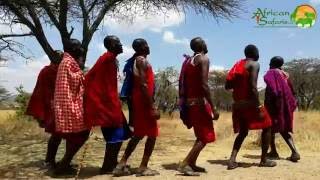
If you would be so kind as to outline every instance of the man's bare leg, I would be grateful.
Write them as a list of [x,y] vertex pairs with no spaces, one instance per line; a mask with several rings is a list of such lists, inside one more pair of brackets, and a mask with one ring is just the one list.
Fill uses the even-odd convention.
[[48,163],[49,166],[53,168],[55,167],[56,163],[56,161],[55,160],[58,149],[59,146],[62,140],[62,138],[56,135],[51,135],[51,136],[48,141],[47,149],[46,160],[45,158],[45,163]]
[[148,137],[145,144],[144,152],[142,160],[140,165],[137,171],[137,175],[144,176],[150,176],[159,175],[159,172],[152,170],[148,168],[148,163],[153,152],[156,141],[156,138],[154,137]]
[[129,141],[127,146],[125,152],[120,161],[116,167],[112,172],[114,176],[120,176],[129,175],[130,173],[130,172],[127,167],[127,162],[129,158],[142,138],[143,137],[139,137],[133,136]]
[[276,149],[275,138],[275,133],[271,132],[271,136],[270,145],[271,150],[270,151],[267,155],[268,158],[278,160],[276,159],[280,159],[279,156],[279,155]]
[[103,174],[112,173],[113,169],[117,166],[118,161],[117,159],[120,149],[122,145],[122,142],[118,142],[120,143],[108,143],[106,144],[106,148],[105,152],[104,161],[102,166],[100,170],[100,174]]
[[265,128],[267,129],[263,129],[261,137],[261,146],[262,152],[261,157],[261,161],[259,166],[264,167],[272,167],[276,166],[276,162],[272,161],[267,159],[267,152],[270,144],[271,136],[271,128]]
[[199,155],[203,149],[206,145],[207,144],[203,143],[198,139],[197,139],[194,144],[193,148],[195,148],[195,152],[196,151],[193,157],[192,156],[189,162],[189,164],[194,171],[197,172],[206,172],[205,168],[200,167],[196,165],[196,162],[199,156]]
[[287,159],[291,161],[296,162],[299,160],[300,160],[300,156],[294,144],[292,136],[288,133],[290,132],[285,132],[281,133],[282,136],[288,145],[291,150],[292,153],[290,157],[288,158]]
[[248,129],[244,128],[242,128],[239,133],[235,140],[233,147],[233,149],[229,160],[227,169],[229,170],[234,169],[238,167],[238,164],[236,162],[236,158],[239,151],[243,142],[248,134]]

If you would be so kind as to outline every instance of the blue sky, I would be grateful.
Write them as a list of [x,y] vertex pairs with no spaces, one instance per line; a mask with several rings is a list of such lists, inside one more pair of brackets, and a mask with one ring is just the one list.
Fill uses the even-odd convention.
[[[320,13],[320,0],[284,0],[280,1],[272,0],[265,1],[261,0],[246,0],[245,5],[246,13],[239,14],[239,18],[232,19],[232,21],[222,20],[218,23],[210,17],[205,17],[201,15],[197,15],[193,12],[179,13],[172,11],[168,11],[166,15],[160,14],[154,15],[150,15],[146,18],[142,17],[137,17],[133,24],[129,24],[110,17],[106,17],[98,32],[94,36],[90,44],[86,66],[91,67],[99,56],[105,51],[102,42],[106,34],[113,34],[119,36],[124,46],[124,53],[118,58],[122,67],[127,58],[132,55],[131,42],[136,38],[141,37],[147,40],[151,49],[151,53],[149,59],[155,70],[169,66],[173,66],[179,69],[181,65],[183,53],[191,53],[189,46],[189,41],[194,37],[199,36],[204,38],[208,45],[209,53],[212,69],[229,69],[235,61],[243,57],[243,49],[248,44],[256,44],[260,51],[260,57],[261,71],[259,81],[259,86],[264,87],[262,76],[268,68],[268,64],[271,57],[277,55],[283,56],[287,62],[293,58],[306,57],[320,57],[319,45],[320,35],[320,23],[318,19],[316,23],[313,27],[308,29],[294,28],[257,28],[255,20],[251,18],[257,8],[270,8],[276,11],[287,11],[292,12],[298,5],[305,4],[312,4]],[[0,84],[12,92],[14,92],[14,88],[20,84],[24,85],[27,91],[31,92],[35,84],[37,75],[42,67],[50,63],[35,39],[25,38],[20,40],[32,51],[34,57],[32,61],[26,63],[18,57],[9,62],[8,67],[0,67]],[[50,42],[57,49],[61,49],[60,40],[56,30],[50,27],[46,27],[46,33]],[[75,28],[74,37],[81,39],[81,28],[76,24],[72,24]],[[18,31],[25,31],[24,27],[16,29]],[[0,32],[6,31],[4,27]]]

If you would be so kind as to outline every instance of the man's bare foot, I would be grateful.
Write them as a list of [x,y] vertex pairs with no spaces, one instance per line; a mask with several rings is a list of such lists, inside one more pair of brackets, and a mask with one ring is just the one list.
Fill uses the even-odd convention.
[[227,170],[231,170],[237,168],[239,166],[237,162],[233,161],[230,160],[228,163]]
[[292,155],[286,159],[289,160],[293,162],[298,162],[300,159],[300,155],[297,153],[292,153]]
[[262,161],[260,162],[259,167],[274,167],[278,164],[277,163],[273,161],[266,159],[268,160]]

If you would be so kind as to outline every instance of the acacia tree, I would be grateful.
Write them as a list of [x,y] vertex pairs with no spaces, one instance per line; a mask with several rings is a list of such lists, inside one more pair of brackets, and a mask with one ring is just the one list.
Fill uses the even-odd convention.
[[18,34],[11,33],[7,34],[0,34],[0,53],[8,50],[24,57],[24,53],[21,51],[23,44],[19,43],[15,38],[32,36],[36,39],[50,59],[54,59],[58,56],[55,52],[48,40],[44,31],[44,25],[50,25],[58,30],[62,44],[65,45],[66,40],[70,39],[74,29],[70,23],[79,23],[82,28],[82,44],[86,54],[90,42],[93,36],[106,14],[116,14],[125,19],[130,19],[130,13],[145,12],[172,9],[179,11],[188,9],[192,9],[201,14],[206,14],[210,15],[216,19],[225,18],[229,19],[235,17],[240,10],[241,6],[240,0],[0,0],[0,14],[1,18],[6,25],[11,27],[15,25],[20,24],[27,27],[30,31],[26,33]]
[[320,59],[316,58],[303,58],[301,59],[295,59],[289,62],[285,63],[284,70],[288,72],[290,76],[289,76],[292,82],[295,93],[298,100],[298,107],[304,110],[307,110],[311,108],[317,108],[317,105],[319,105],[320,95]]
[[164,69],[157,71],[156,75],[155,76],[156,87],[155,96],[155,101],[158,106],[158,108],[162,110],[163,112],[167,112],[171,113],[177,108],[178,92],[178,78],[179,74],[177,70],[173,67],[168,67]]
[[232,106],[232,97],[230,92],[225,90],[225,84],[228,71],[226,70],[216,70],[209,72],[208,84],[212,93],[211,93],[213,101],[213,102],[217,107],[218,108],[223,110],[230,111]]
[[2,103],[9,98],[11,94],[10,95],[9,91],[0,85],[0,105]]

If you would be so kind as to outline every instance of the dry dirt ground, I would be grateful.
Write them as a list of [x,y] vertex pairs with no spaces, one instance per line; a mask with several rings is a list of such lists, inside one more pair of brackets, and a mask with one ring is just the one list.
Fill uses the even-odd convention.
[[[316,179],[320,179],[320,136],[320,112],[300,112],[296,114],[296,131],[294,136],[302,158],[298,163],[293,163],[284,159],[291,153],[280,137],[277,138],[277,145],[280,151],[281,160],[277,161],[278,166],[273,168],[258,168],[260,150],[258,144],[259,131],[254,131],[250,133],[244,144],[238,157],[241,167],[231,171],[226,170],[226,165],[228,157],[231,151],[232,143],[235,136],[232,132],[231,125],[231,117],[230,113],[223,113],[219,121],[215,125],[218,140],[214,143],[208,145],[199,156],[198,165],[205,167],[209,173],[202,174],[200,177],[189,177],[181,176],[176,170],[177,163],[182,160],[189,150],[192,145],[194,140],[193,131],[185,128],[177,117],[164,117],[159,122],[161,129],[161,134],[157,141],[156,147],[149,166],[159,171],[161,175],[153,177],[140,177],[130,176],[115,178],[109,175],[99,175],[98,171],[103,159],[105,144],[99,130],[95,131],[88,141],[82,169],[79,176],[80,179],[156,179],[229,179]],[[41,163],[45,156],[47,135],[40,130],[34,122],[24,122],[10,118],[5,120],[3,114],[0,121],[0,179],[51,179],[51,172],[41,168]],[[129,162],[132,167],[137,167],[141,159],[145,141],[141,141]],[[75,159],[75,163],[79,163],[83,156],[83,147]],[[64,151],[64,143],[62,143],[58,153],[58,159],[60,159]],[[122,155],[126,144],[125,142],[121,151],[120,155]]]

